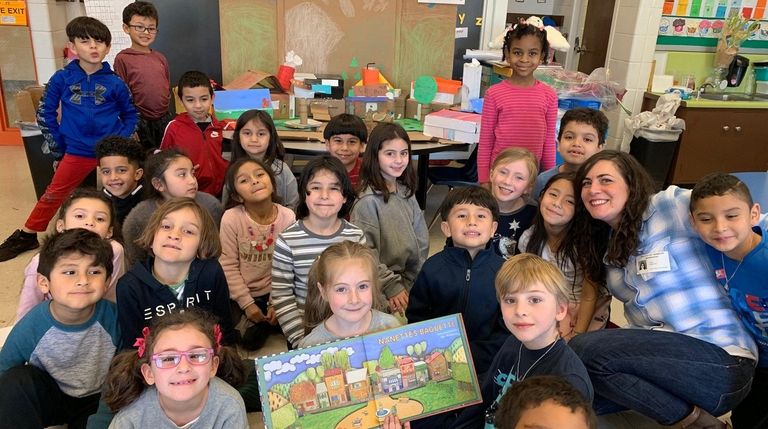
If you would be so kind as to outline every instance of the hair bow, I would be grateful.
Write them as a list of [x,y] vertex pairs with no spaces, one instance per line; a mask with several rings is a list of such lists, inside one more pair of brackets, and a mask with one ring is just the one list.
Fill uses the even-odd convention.
[[216,349],[217,353],[220,350],[221,346],[222,334],[221,329],[219,324],[214,324],[213,329],[214,338],[216,343]]
[[137,353],[140,358],[144,356],[146,345],[147,339],[150,333],[149,327],[144,327],[142,330],[143,337],[137,338],[133,345],[134,347],[138,347]]

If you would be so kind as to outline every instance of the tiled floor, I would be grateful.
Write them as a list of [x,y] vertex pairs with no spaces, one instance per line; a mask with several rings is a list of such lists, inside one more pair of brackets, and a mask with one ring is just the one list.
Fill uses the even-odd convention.
[[[0,240],[4,239],[23,224],[36,201],[28,164],[22,147],[8,146],[0,146]],[[35,252],[31,251],[12,260],[0,263],[0,277],[5,287],[0,287],[0,327],[10,326],[13,322],[23,279],[23,269]],[[286,351],[285,342],[282,336],[273,335],[261,350],[251,353],[244,353],[244,356],[254,357]],[[435,211],[444,198],[447,188],[439,186],[430,190],[425,215],[427,222],[431,221]],[[445,240],[440,230],[439,219],[430,232],[430,255],[442,249]],[[616,323],[623,324],[622,309],[614,303],[612,320]],[[249,419],[252,428],[262,428],[260,413],[251,413]],[[625,427],[643,428],[652,426],[641,426],[636,420],[631,423],[607,426],[616,428]]]

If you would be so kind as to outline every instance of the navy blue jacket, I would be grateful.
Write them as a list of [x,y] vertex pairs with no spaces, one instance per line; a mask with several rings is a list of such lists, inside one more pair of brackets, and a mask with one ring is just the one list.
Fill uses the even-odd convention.
[[496,274],[503,264],[505,260],[494,252],[490,245],[480,251],[473,260],[466,249],[453,246],[452,242],[449,238],[444,249],[431,257],[424,263],[411,289],[406,314],[409,323],[421,321],[456,313],[461,313],[465,326],[476,371],[479,376],[485,373],[493,358],[510,334],[504,324],[495,291],[494,282]]
[[182,298],[180,302],[168,286],[160,283],[152,274],[153,257],[144,261],[136,264],[118,280],[116,292],[117,296],[118,318],[123,340],[121,349],[132,348],[136,338],[140,337],[143,327],[151,325],[151,319],[189,307],[198,307],[210,312],[218,319],[223,335],[222,342],[226,345],[234,344],[237,339],[231,316],[228,285],[222,268],[217,259],[196,259],[191,263]]
[[[75,60],[55,73],[46,85],[37,114],[37,122],[53,155],[58,159],[67,154],[91,158],[95,158],[95,144],[102,138],[115,135],[125,137],[129,137],[135,132],[139,117],[132,100],[128,87],[111,69],[107,62],[103,63],[101,70],[89,75],[79,66],[79,61]],[[61,124],[57,120],[57,110],[61,102]]]

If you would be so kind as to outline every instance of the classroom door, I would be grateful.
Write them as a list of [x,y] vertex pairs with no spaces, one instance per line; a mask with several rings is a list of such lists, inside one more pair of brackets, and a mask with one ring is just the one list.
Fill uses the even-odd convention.
[[589,74],[595,69],[604,66],[611,29],[615,0],[592,0],[588,2],[582,33],[574,45],[574,51],[579,53],[578,71]]

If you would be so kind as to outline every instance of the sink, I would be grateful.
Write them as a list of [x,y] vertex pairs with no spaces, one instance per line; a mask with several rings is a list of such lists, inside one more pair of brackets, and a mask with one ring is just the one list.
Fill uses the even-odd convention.
[[754,96],[741,93],[724,93],[714,92],[712,93],[703,93],[699,95],[699,98],[702,99],[718,101],[754,101],[755,97]]

